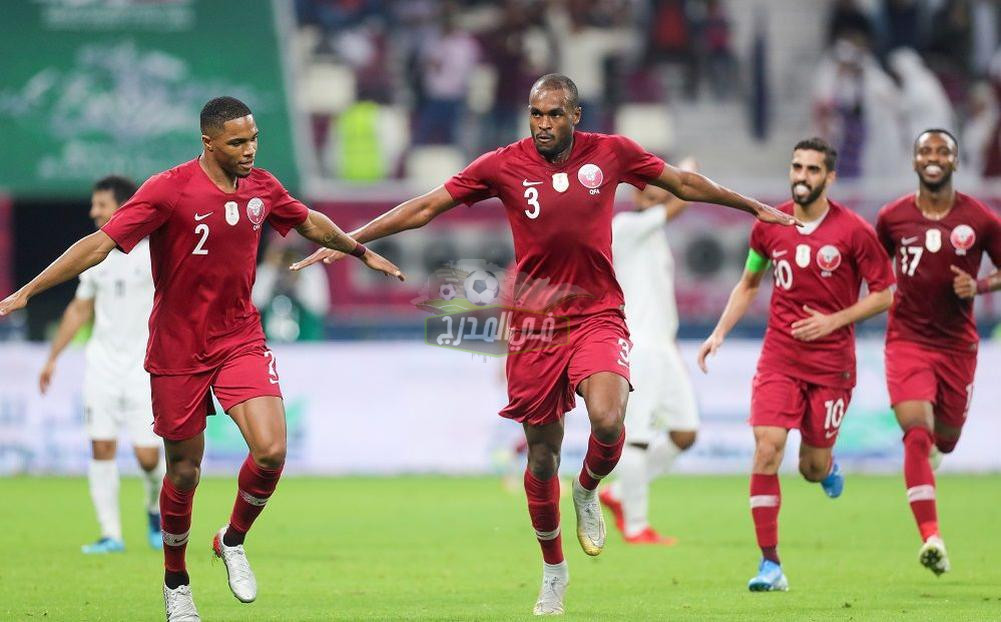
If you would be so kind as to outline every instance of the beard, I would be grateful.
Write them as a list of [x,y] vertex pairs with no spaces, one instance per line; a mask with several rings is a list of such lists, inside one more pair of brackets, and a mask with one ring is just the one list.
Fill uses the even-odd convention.
[[943,174],[939,180],[932,182],[926,180],[923,175],[919,173],[919,179],[922,186],[926,189],[932,192],[937,192],[951,182],[952,175],[952,171],[944,170]]
[[544,157],[548,158],[558,155],[569,147],[571,140],[572,134],[568,134],[563,140],[556,140],[555,134],[553,139],[548,146],[541,146],[537,141],[535,144],[537,151]]
[[[816,187],[811,189],[806,183],[797,183],[792,185],[792,198],[795,203],[801,206],[805,206],[810,204],[816,200],[824,191],[826,187],[826,182],[823,182]],[[808,194],[802,196],[802,198],[796,194],[795,189],[798,186],[803,186],[809,190]]]

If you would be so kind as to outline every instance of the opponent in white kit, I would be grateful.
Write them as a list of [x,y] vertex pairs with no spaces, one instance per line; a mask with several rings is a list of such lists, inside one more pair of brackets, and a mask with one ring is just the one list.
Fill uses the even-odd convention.
[[[676,457],[694,443],[699,421],[694,390],[676,344],[678,316],[674,290],[674,261],[663,226],[683,211],[687,203],[652,185],[635,193],[635,210],[617,214],[612,220],[614,269],[624,294],[626,320],[634,346],[629,356],[634,390],[626,410],[626,443],[615,473],[617,480],[600,492],[600,501],[612,511],[626,543],[672,545],[675,539],[661,535],[648,524],[649,483],[669,470]],[[687,159],[678,166],[684,170],[694,170],[695,162]]]
[[[42,393],[47,391],[55,371],[57,358],[81,327],[94,317],[93,333],[85,349],[86,366],[83,394],[87,431],[92,443],[92,457],[88,471],[89,488],[101,530],[101,539],[83,547],[83,553],[108,553],[124,551],[118,500],[119,474],[115,458],[117,439],[122,428],[126,429],[142,471],[150,547],[162,547],[158,503],[164,470],[160,455],[161,439],[153,433],[150,379],[143,366],[148,336],[148,322],[153,302],[153,287],[148,242],[144,239],[131,254],[126,254],[114,249],[105,261],[81,274],[75,297],[67,307],[52,344],[49,358],[40,375],[39,386]],[[93,190],[90,215],[98,228],[107,223],[113,213],[134,194],[136,187],[130,180],[114,175],[97,181]]]

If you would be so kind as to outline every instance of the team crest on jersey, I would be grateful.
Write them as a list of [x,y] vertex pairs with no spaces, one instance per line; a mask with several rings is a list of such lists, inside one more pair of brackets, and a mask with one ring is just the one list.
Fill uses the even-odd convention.
[[965,255],[967,251],[973,246],[976,238],[974,230],[969,225],[961,224],[954,228],[950,235],[950,241],[956,250],[956,254],[961,255]]
[[247,203],[247,216],[254,226],[255,230],[259,229],[264,219],[264,203],[259,197],[254,197]]
[[235,226],[239,221],[239,213],[238,204],[234,201],[229,201],[225,203],[225,219],[228,225]]
[[806,268],[810,262],[811,248],[806,244],[800,244],[796,246],[795,259],[796,264],[801,268]]
[[937,229],[930,229],[926,231],[925,242],[925,246],[928,251],[932,253],[936,253],[941,249],[942,243],[942,238],[941,231]]
[[589,163],[581,167],[578,171],[578,179],[582,185],[589,189],[597,189],[603,184],[603,173],[597,165]]
[[567,174],[564,172],[552,174],[552,183],[553,187],[557,192],[564,193],[569,187],[569,182]]
[[825,245],[818,250],[816,258],[817,265],[822,269],[822,276],[830,276],[831,273],[840,266],[842,259],[840,251],[834,245]]

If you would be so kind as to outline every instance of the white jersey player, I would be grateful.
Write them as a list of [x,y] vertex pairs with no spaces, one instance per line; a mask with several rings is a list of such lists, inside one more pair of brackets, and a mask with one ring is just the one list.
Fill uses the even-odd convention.
[[[674,261],[663,226],[683,211],[686,204],[660,188],[649,186],[635,195],[635,210],[618,214],[612,220],[613,240],[612,248],[615,273],[624,293],[626,320],[634,346],[630,354],[631,376],[635,391],[630,397],[625,417],[626,441],[621,458],[615,470],[616,481],[601,491],[600,499],[613,513],[627,543],[672,545],[675,539],[659,535],[648,523],[649,482],[667,471],[676,457],[694,443],[699,420],[694,392],[676,343],[678,315],[674,291]],[[692,170],[695,162],[685,161],[680,166]]]
[[[148,334],[148,321],[153,301],[153,288],[148,243],[145,239],[132,253],[126,254],[114,249],[105,261],[81,274],[75,297],[67,307],[52,345],[49,358],[40,375],[39,388],[45,394],[53,377],[58,356],[82,326],[94,318],[93,333],[84,350],[86,363],[83,392],[86,426],[92,445],[92,457],[88,471],[90,492],[101,530],[100,539],[83,547],[84,553],[108,553],[124,551],[118,500],[119,476],[115,457],[117,440],[122,427],[127,431],[143,474],[149,545],[155,548],[162,546],[158,502],[164,471],[159,449],[162,441],[153,433],[150,379],[143,366]],[[94,185],[90,215],[99,229],[135,191],[135,185],[128,179],[112,176],[99,181]]]

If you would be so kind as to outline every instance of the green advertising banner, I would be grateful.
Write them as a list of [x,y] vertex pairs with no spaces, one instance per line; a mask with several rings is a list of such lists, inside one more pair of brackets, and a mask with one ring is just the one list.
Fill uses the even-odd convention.
[[220,95],[235,96],[250,105],[261,133],[257,165],[272,171],[288,188],[298,185],[281,55],[271,0],[22,0],[4,3],[4,16],[0,21],[0,190],[16,196],[59,196],[87,194],[94,180],[111,172],[125,174],[139,181],[194,157],[200,152],[199,110],[207,100]]

